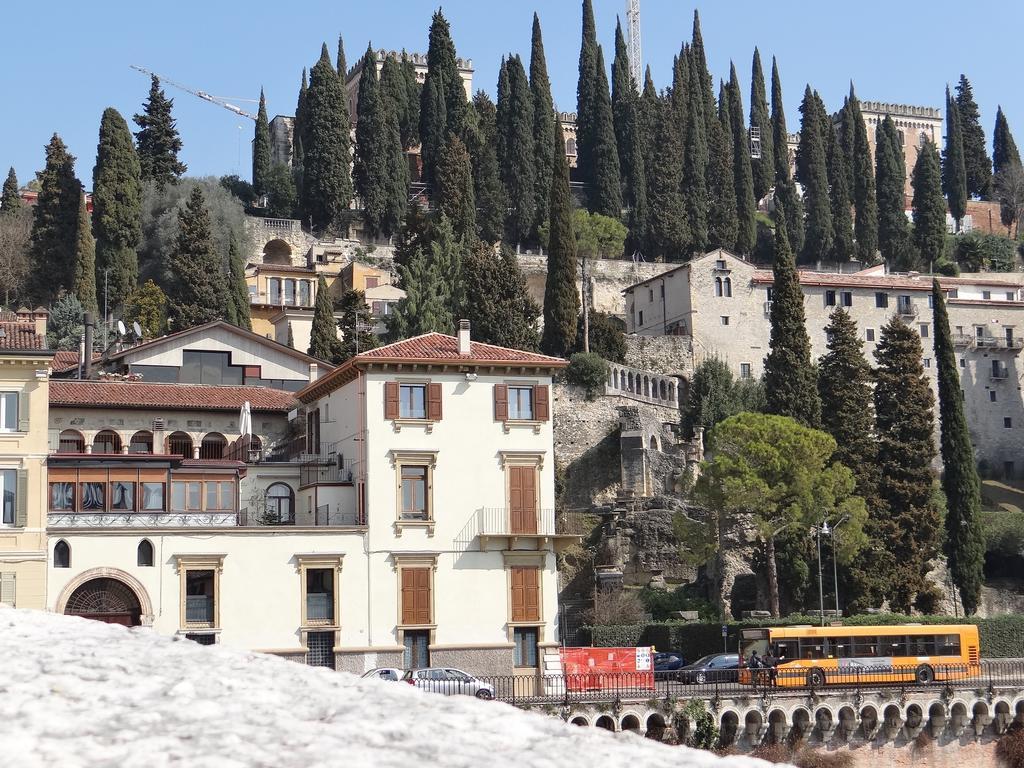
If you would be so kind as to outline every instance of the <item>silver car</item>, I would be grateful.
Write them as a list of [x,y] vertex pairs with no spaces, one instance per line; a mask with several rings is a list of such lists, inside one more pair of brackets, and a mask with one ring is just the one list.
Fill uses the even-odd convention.
[[494,698],[495,692],[494,686],[478,679],[460,670],[452,668],[431,667],[407,671],[403,678],[405,682],[423,690],[449,695],[461,694],[474,696],[479,699],[490,700]]
[[377,678],[389,681],[400,681],[405,673],[402,669],[394,668],[374,668],[362,674],[361,678]]

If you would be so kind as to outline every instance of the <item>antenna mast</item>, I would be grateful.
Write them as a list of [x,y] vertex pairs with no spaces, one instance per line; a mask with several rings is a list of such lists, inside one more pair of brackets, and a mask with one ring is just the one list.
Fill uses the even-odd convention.
[[640,21],[640,0],[627,0],[626,16],[628,31],[628,55],[630,63],[630,73],[638,91],[642,91],[644,78],[643,71],[641,38]]

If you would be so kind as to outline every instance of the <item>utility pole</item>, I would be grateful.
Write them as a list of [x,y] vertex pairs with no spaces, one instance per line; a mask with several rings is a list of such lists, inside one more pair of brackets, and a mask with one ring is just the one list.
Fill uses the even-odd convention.
[[626,14],[628,33],[628,45],[627,52],[629,60],[630,74],[638,92],[642,91],[644,77],[643,73],[640,19],[640,0],[627,0]]
[[587,258],[584,253],[581,260],[582,290],[581,289],[582,299],[583,329],[583,350],[586,354],[590,352],[589,343],[589,316],[588,293],[587,268]]
[[[104,270],[104,314],[103,337],[103,345],[104,353],[106,353],[108,340],[107,336],[109,323],[108,306],[108,278],[110,269],[109,267]],[[91,350],[87,352],[91,355]]]

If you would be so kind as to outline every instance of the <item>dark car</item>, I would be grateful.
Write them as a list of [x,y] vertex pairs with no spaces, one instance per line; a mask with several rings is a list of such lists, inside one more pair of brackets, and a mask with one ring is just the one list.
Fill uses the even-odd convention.
[[656,678],[661,679],[671,679],[673,676],[666,673],[675,671],[686,665],[686,660],[680,652],[669,651],[671,652],[655,652],[653,655],[653,661]]
[[712,683],[730,683],[738,681],[739,658],[738,654],[714,654],[703,657],[688,665],[681,667],[676,673],[677,679],[685,683],[701,684]]

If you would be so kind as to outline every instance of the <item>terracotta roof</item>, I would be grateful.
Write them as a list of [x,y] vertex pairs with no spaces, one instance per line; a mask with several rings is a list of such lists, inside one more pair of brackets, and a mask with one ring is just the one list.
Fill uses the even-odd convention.
[[59,350],[55,352],[52,365],[54,372],[59,372],[69,370],[73,368],[77,368],[79,364],[79,354],[77,350]]
[[50,380],[49,401],[51,406],[148,408],[165,408],[177,410],[239,410],[247,399],[253,411],[286,412],[299,405],[292,392],[255,386],[222,386],[128,382],[81,381],[73,380]]
[[46,351],[46,342],[45,337],[36,335],[34,323],[0,321],[0,351]]
[[[888,275],[851,273],[845,274],[806,271],[800,270],[799,275],[801,284],[810,285],[869,288],[902,288],[912,290],[931,291],[933,275],[916,276],[889,274]],[[990,280],[944,277],[938,277],[941,287],[948,289],[963,286],[978,286],[1003,288],[1014,291],[1020,288],[1018,284],[997,279]],[[752,279],[754,283],[773,283],[773,274],[771,270],[756,270]]]

